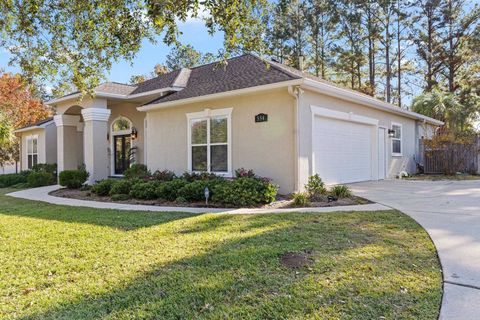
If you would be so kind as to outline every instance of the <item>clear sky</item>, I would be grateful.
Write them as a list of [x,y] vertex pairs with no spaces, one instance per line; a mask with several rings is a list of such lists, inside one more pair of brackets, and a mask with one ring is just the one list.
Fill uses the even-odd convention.
[[[132,75],[147,74],[153,71],[155,64],[164,62],[167,54],[170,52],[171,48],[165,45],[160,37],[155,45],[148,41],[144,41],[142,47],[138,53],[132,64],[130,62],[122,61],[115,63],[107,77],[108,81],[113,81],[127,83]],[[208,52],[217,53],[223,46],[223,33],[217,33],[212,36],[209,35],[203,23],[200,19],[190,19],[180,25],[180,31],[183,33],[179,40],[184,44],[191,44],[195,49],[204,53]],[[8,72],[20,72],[19,68],[15,66],[8,66],[9,56],[8,52],[4,49],[0,49],[0,68]]]

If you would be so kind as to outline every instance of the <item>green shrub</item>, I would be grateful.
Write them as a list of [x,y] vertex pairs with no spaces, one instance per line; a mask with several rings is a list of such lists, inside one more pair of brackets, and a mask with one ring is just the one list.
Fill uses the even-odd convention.
[[348,186],[342,185],[337,185],[333,187],[332,187],[330,191],[331,194],[339,198],[344,198],[351,197],[352,195],[351,191]]
[[178,191],[178,196],[187,200],[188,201],[205,201],[205,188],[208,187],[209,191],[209,199],[213,199],[214,191],[217,187],[217,186],[226,184],[227,182],[225,179],[217,176],[215,178],[210,180],[197,180],[187,184]]
[[152,178],[157,181],[163,181],[161,182],[171,181],[176,178],[176,174],[173,171],[167,170],[160,171],[158,170],[153,173]]
[[305,188],[310,199],[314,200],[318,199],[322,195],[326,194],[327,190],[326,190],[324,182],[321,179],[318,174],[314,174],[316,175],[313,175],[308,178],[308,182],[305,186]]
[[186,172],[180,177],[189,182],[191,182],[201,180],[212,180],[218,178],[218,176],[213,173],[203,172],[199,173],[193,172]]
[[205,199],[205,189],[208,185],[207,181],[198,180],[187,184],[181,188],[178,192],[178,197],[181,197],[185,199],[190,202],[195,201],[204,201]]
[[235,176],[238,178],[244,177],[248,177],[252,178],[256,177],[256,176],[253,170],[251,169],[248,170],[243,168],[238,168],[240,169],[235,170]]
[[187,184],[187,181],[183,179],[178,179],[178,178],[171,181],[165,182],[164,182],[158,185],[156,192],[157,197],[168,201],[174,201],[178,196],[178,191]]
[[57,164],[37,164],[33,166],[32,167],[31,171],[34,172],[40,172],[49,173],[55,176],[56,178],[57,170]]
[[293,206],[300,207],[306,207],[310,205],[309,195],[308,194],[304,192],[299,192],[301,193],[294,193],[293,196]]
[[45,172],[37,172],[33,171],[28,175],[27,180],[27,182],[28,186],[32,188],[46,186],[51,185],[55,183],[55,178],[51,173]]
[[8,174],[0,175],[0,188],[4,188],[13,186],[21,184],[26,184],[28,176],[31,172],[29,171],[21,171],[23,172]]
[[177,197],[175,200],[176,203],[180,203],[183,204],[188,202],[185,198],[181,197]]
[[93,185],[92,185],[91,189],[93,193],[97,194],[99,196],[108,196],[112,188],[117,182],[116,180],[112,179],[105,179],[107,180],[103,180],[99,181]]
[[129,198],[131,197],[127,194],[115,194],[111,196],[111,199],[114,201],[123,201],[131,199]]
[[131,188],[129,195],[134,198],[136,199],[149,200],[156,199],[157,195],[156,190],[158,186],[158,182],[149,181],[151,182],[142,182],[134,184]]
[[267,179],[245,177],[241,178],[237,178],[233,180],[218,184],[213,189],[212,201],[228,205],[241,206],[254,206],[260,204],[270,203],[274,201],[278,190],[277,186],[273,184]]
[[59,177],[59,182],[61,186],[65,186],[69,189],[77,189],[81,188],[83,184],[87,181],[89,174],[85,169],[80,169],[76,170],[67,170],[60,172]]
[[110,196],[122,194],[127,195],[129,195],[130,192],[132,187],[136,182],[135,180],[117,180],[113,185],[109,191]]
[[151,176],[151,174],[146,165],[142,164],[134,164],[124,172],[124,177],[127,179],[143,179],[147,178]]

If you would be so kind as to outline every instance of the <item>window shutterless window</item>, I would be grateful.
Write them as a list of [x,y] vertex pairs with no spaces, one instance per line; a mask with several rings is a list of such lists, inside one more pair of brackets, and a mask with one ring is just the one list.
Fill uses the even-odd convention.
[[189,129],[189,139],[188,143],[189,153],[189,170],[200,172],[209,172],[226,175],[231,175],[231,153],[230,122],[231,109],[222,109],[218,110],[206,110],[202,112],[187,114]]
[[32,136],[27,136],[27,163],[28,169],[30,169],[35,165],[38,163],[38,135],[30,135]]
[[394,130],[394,134],[392,138],[391,137],[392,145],[392,155],[397,156],[401,156],[402,154],[402,125],[400,124],[392,123],[392,129]]

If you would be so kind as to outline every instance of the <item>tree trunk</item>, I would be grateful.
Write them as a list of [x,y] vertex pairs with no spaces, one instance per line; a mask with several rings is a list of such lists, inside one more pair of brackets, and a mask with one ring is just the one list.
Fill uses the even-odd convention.
[[390,44],[389,25],[389,21],[387,20],[385,32],[386,32],[385,50],[386,68],[386,100],[389,104],[391,101],[391,74],[390,53]]

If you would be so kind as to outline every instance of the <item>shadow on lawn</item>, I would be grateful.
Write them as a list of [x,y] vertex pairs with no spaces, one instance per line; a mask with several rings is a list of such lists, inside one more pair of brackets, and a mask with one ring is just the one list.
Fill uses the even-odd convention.
[[126,231],[153,226],[177,220],[195,216],[200,214],[187,213],[185,212],[155,212],[133,211],[127,211],[108,209],[98,209],[83,207],[78,207],[55,205],[42,202],[13,198],[0,193],[0,215],[11,215],[39,219],[52,220],[70,223],[83,223],[114,228]]
[[[268,231],[263,230],[252,236],[223,241],[206,253],[160,266],[105,294],[95,295],[86,295],[79,300],[61,304],[44,313],[27,316],[21,319],[88,319],[108,317],[113,318],[172,319],[221,318],[282,319],[315,315],[321,318],[355,318],[359,319],[398,318],[427,318],[436,319],[440,300],[440,283],[425,284],[425,273],[430,272],[440,273],[434,252],[422,246],[414,248],[392,234],[406,232],[417,236],[420,232],[426,238],[419,226],[397,213],[390,212],[367,215],[367,221],[345,214],[335,220],[327,215],[303,214],[268,216],[252,216],[244,231],[256,231],[256,228],[271,227]],[[287,269],[279,264],[279,257],[285,252],[312,251],[310,267],[296,270]],[[222,215],[212,218],[213,222],[202,223],[184,232],[201,232],[221,228],[227,223],[235,223],[230,216]],[[353,252],[358,252],[372,245],[386,246],[379,258],[365,255],[349,256]],[[424,289],[417,291],[402,291],[402,286],[408,286],[412,279],[423,283]],[[337,222],[334,226],[329,221]],[[393,245],[396,250],[390,250]]]

